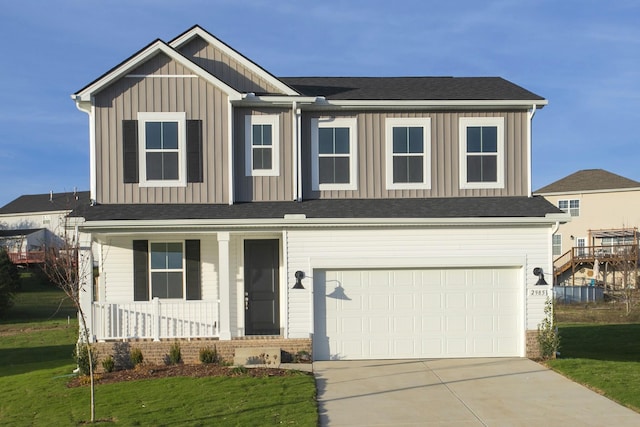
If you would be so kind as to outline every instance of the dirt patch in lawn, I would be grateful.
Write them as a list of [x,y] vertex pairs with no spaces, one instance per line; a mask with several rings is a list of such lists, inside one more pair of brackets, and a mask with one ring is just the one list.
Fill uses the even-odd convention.
[[[255,367],[248,368],[238,367],[221,366],[213,364],[193,364],[159,365],[144,364],[140,365],[133,369],[121,370],[111,372],[95,373],[94,380],[96,384],[106,384],[127,381],[173,377],[203,377],[218,376],[231,377],[246,376],[253,377],[286,376],[301,372],[277,368]],[[89,385],[90,381],[89,376],[78,376],[69,381],[66,385],[70,388]]]

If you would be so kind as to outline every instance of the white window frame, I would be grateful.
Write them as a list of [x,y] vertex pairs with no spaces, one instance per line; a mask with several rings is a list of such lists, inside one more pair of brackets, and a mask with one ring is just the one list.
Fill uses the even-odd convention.
[[[560,234],[553,234],[552,237],[552,256],[556,257],[562,255],[562,235]],[[558,248],[558,250],[554,252],[554,248]],[[554,240],[558,240],[555,243]]]
[[[245,176],[279,176],[280,167],[279,163],[280,153],[279,120],[279,115],[251,115],[245,117]],[[253,169],[253,125],[272,125],[272,146],[271,144],[272,156],[271,169]]]
[[[140,169],[139,178],[139,186],[144,187],[186,187],[186,171],[187,167],[186,144],[186,113],[182,112],[139,112],[137,116],[138,122],[139,165]],[[146,155],[147,151],[145,142],[146,138],[146,122],[178,122],[178,179],[174,180],[147,180]]]
[[157,240],[151,241],[148,241],[148,266],[147,266],[149,277],[149,294],[153,300],[153,272],[176,272],[180,270],[176,269],[153,269],[151,264],[152,260],[152,244],[181,244],[182,264],[181,272],[182,274],[182,298],[160,298],[161,300],[168,301],[182,301],[186,299],[186,270],[185,247],[185,242],[180,240],[176,241],[172,240]]
[[[427,117],[423,118],[388,118],[385,120],[386,132],[386,184],[387,189],[431,189],[431,183],[431,119]],[[415,156],[419,156],[423,158],[423,178],[422,182],[410,183],[393,183],[393,160],[395,155],[393,151],[393,128],[400,127],[406,128],[411,127],[419,127],[423,129],[423,154],[413,153],[407,153],[397,154],[403,157]]]
[[[571,217],[576,217],[580,216],[580,199],[560,199],[562,200],[558,200],[558,208],[562,210],[566,213],[569,213]],[[566,207],[564,208],[560,206],[563,202],[566,203]],[[577,207],[571,207],[572,203],[578,204],[577,205]]]
[[[315,118],[311,119],[311,138],[312,160],[312,188],[314,191],[335,190],[357,190],[357,118],[353,117],[341,117],[335,118],[323,117],[321,118]],[[319,129],[324,128],[337,128],[335,127],[345,128],[349,128],[349,174],[350,182],[343,184],[319,184]]]
[[[459,150],[460,154],[459,163],[459,176],[461,189],[499,189],[504,188],[504,171],[505,167],[504,162],[504,117],[461,117],[459,120]],[[467,182],[467,127],[474,127],[472,126],[497,127],[496,181],[492,182]]]

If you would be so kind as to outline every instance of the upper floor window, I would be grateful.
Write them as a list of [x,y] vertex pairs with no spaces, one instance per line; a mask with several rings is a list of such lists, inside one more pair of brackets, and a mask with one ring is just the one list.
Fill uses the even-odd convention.
[[489,188],[504,188],[504,117],[462,117],[459,122],[460,156],[460,176],[461,188],[466,189]]
[[388,189],[430,189],[430,118],[387,118],[386,123],[386,181]]
[[555,256],[560,256],[562,253],[562,238],[561,234],[554,234],[552,237],[552,255]]
[[320,118],[312,120],[312,134],[311,138],[312,152],[312,184],[314,190],[357,190],[357,153],[356,145],[357,137],[356,133],[357,123],[356,118]]
[[571,199],[569,200],[559,200],[558,205],[559,209],[563,210],[564,212],[568,213],[572,216],[580,216],[580,199]]
[[247,116],[245,120],[246,174],[246,176],[275,176],[279,175],[279,121],[277,115],[257,115],[255,116]]
[[186,146],[185,113],[138,113],[140,165],[140,186],[186,186]]

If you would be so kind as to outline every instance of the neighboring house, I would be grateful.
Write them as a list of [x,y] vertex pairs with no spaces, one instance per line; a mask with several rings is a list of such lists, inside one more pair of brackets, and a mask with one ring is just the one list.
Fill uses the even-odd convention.
[[[95,203],[74,211],[85,246],[97,242],[98,288],[81,294],[92,337],[98,341],[136,340],[152,348],[153,342],[176,338],[216,339],[218,349],[256,345],[276,346],[290,353],[298,348],[312,349],[314,360],[435,357],[521,356],[537,352],[536,333],[551,286],[537,286],[536,266],[552,272],[551,239],[554,226],[568,216],[541,197],[531,197],[531,126],[535,111],[548,103],[545,99],[501,78],[400,77],[396,78],[306,77],[278,78],[196,25],[167,44],[158,39],[71,96],[79,108],[87,113],[90,121],[91,197]],[[85,275],[85,290],[92,290],[90,275]],[[83,260],[89,266],[90,252],[84,251]]]
[[90,195],[89,191],[81,192],[51,193],[21,196],[0,208],[0,245],[8,251],[11,259],[15,262],[21,264],[39,263],[43,261],[44,249],[60,243],[60,236],[64,234],[65,218],[72,210],[79,206],[88,204]]
[[543,196],[550,202],[571,215],[571,221],[561,225],[553,237],[553,250],[556,281],[558,284],[577,285],[589,285],[603,282],[610,286],[620,287],[636,282],[638,258],[638,226],[640,226],[640,183],[602,169],[590,169],[579,171],[537,190],[534,194]]

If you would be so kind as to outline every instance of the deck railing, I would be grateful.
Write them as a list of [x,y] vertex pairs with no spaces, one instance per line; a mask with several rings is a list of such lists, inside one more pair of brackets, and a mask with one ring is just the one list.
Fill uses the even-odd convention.
[[138,339],[150,339],[157,340],[169,338],[205,338],[218,337],[218,303],[211,301],[165,301],[155,298],[151,301],[147,302],[117,303],[103,303],[97,302],[93,304],[93,334],[98,341],[111,340]]
[[26,252],[8,252],[9,258],[13,264],[35,264],[44,263],[45,257],[45,251],[28,251]]

